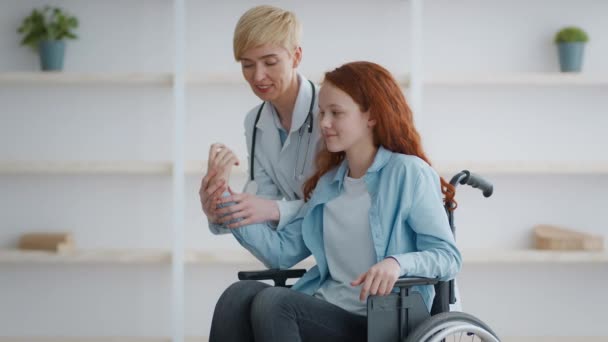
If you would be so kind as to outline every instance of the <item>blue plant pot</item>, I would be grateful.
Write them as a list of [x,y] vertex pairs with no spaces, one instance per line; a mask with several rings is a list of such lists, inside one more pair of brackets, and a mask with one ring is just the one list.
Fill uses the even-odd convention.
[[64,57],[65,51],[65,41],[59,40],[52,41],[41,41],[39,44],[39,51],[41,67],[42,71],[61,71],[63,68]]
[[558,50],[559,54],[560,68],[562,72],[580,72],[582,67],[583,55],[585,42],[573,42],[571,43],[558,43]]

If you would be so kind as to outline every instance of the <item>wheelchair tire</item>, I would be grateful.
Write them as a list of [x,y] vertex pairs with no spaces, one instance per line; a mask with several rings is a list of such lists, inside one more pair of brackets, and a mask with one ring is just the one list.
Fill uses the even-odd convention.
[[462,326],[463,330],[466,331],[466,328],[474,328],[479,331],[482,335],[486,334],[494,339],[490,338],[481,341],[491,340],[500,341],[500,340],[494,331],[486,324],[475,316],[466,313],[453,311],[455,312],[446,312],[435,315],[427,319],[418,326],[405,338],[404,342],[422,342],[431,341],[432,337],[436,336],[443,331],[449,328]]

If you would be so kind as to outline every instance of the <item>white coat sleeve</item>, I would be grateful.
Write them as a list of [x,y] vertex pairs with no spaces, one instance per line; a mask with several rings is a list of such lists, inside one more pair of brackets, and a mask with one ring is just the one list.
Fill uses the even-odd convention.
[[[276,201],[279,210],[280,218],[278,224],[270,222],[268,226],[274,229],[282,229],[287,223],[293,219],[303,205],[303,201],[301,200],[287,201],[283,200],[283,195],[262,164],[256,156],[254,160],[254,177],[257,188],[255,195],[259,197]],[[248,118],[245,122],[245,132],[247,144],[247,151],[251,152],[252,136],[252,129],[254,121]],[[248,169],[247,175],[249,177],[251,170]],[[250,154],[248,159],[250,162],[252,156]],[[249,168],[251,164],[248,163]]]

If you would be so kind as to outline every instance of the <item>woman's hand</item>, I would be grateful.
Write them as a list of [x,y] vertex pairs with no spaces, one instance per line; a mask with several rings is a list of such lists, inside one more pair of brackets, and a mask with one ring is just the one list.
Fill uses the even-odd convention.
[[232,166],[240,164],[238,159],[231,150],[222,144],[214,144],[210,146],[209,154],[207,174],[203,177],[199,191],[199,194],[202,208],[211,223],[217,223],[219,217],[216,211],[218,201],[221,196],[227,189],[227,184],[229,179]]
[[374,265],[366,272],[362,274],[355,280],[351,282],[351,286],[358,286],[363,284],[360,295],[360,300],[362,301],[366,300],[368,294],[373,295],[380,295],[382,296],[390,294],[397,279],[399,278],[401,270],[400,264],[393,258],[389,257]]
[[217,178],[218,170],[216,169],[210,169],[203,179],[199,191],[200,200],[203,211],[211,223],[218,223],[218,216],[216,210],[218,199],[227,188],[225,180]]
[[280,213],[276,201],[264,199],[248,193],[235,193],[229,188],[231,196],[221,198],[218,204],[231,203],[235,203],[226,207],[215,210],[218,217],[218,223],[224,224],[236,219],[243,219],[226,226],[229,228],[236,228],[255,223],[259,223],[267,221],[278,221],[280,218]]

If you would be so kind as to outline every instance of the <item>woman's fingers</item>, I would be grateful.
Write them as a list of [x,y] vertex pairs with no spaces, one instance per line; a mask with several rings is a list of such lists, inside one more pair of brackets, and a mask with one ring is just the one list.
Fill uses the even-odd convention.
[[218,221],[223,224],[240,218],[246,218],[250,216],[248,212],[245,210],[240,210],[231,212],[230,214],[218,217]]
[[207,188],[211,179],[216,176],[218,172],[217,169],[210,169],[212,170],[208,170],[208,172],[203,178],[201,183],[201,187],[199,191],[199,194],[203,194]]
[[215,183],[206,190],[205,195],[204,207],[210,212],[214,212],[217,205],[217,197],[220,196],[223,191],[223,181]]
[[222,216],[230,214],[239,212],[246,208],[244,204],[237,204],[229,206],[225,207],[219,208],[216,210],[217,215]]
[[221,198],[219,202],[221,204],[229,203],[233,202],[240,203],[244,201],[248,196],[249,195],[245,193],[241,193],[239,194],[235,194],[225,197]]
[[214,182],[209,186],[208,187],[206,191],[206,197],[207,195],[210,199],[211,200],[215,199],[217,196],[218,195],[214,196],[218,190],[219,189],[221,189],[225,184],[225,180],[221,179],[221,180]]
[[228,228],[232,229],[237,228],[254,223],[254,221],[253,216],[250,216],[244,219],[233,223],[227,226]]

